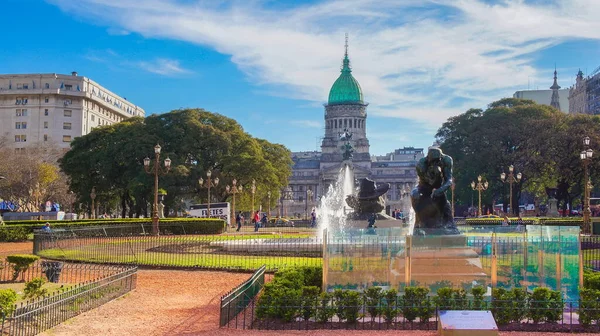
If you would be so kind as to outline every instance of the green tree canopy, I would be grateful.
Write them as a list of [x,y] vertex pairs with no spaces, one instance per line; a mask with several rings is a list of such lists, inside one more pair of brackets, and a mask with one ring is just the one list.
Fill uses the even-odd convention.
[[158,143],[162,147],[160,161],[161,168],[165,158],[169,157],[172,163],[170,173],[160,177],[160,187],[167,191],[165,202],[166,207],[179,205],[185,200],[196,199],[203,202],[207,201],[207,190],[199,185],[199,178],[206,180],[206,171],[211,170],[213,179],[219,178],[219,184],[211,189],[212,201],[227,201],[231,195],[224,189],[235,179],[244,186],[249,186],[252,180],[256,180],[258,190],[265,193],[269,190],[276,191],[287,184],[287,180],[291,173],[291,163],[290,152],[283,146],[252,137],[233,119],[200,109],[183,109],[144,118],[132,118],[120,123],[95,129],[87,135],[75,139],[60,163],[63,170],[71,179],[71,187],[79,196],[81,202],[88,203],[90,189],[95,186],[98,200],[108,202],[116,197],[121,203],[124,215],[127,207],[130,216],[144,214],[153,192],[153,177],[144,171],[143,158],[150,157],[154,166],[154,146]]

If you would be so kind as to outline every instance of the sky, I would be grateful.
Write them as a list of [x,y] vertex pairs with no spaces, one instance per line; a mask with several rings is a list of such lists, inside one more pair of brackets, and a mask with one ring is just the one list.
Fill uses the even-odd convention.
[[288,0],[284,1],[264,0],[2,0],[3,46],[0,50],[0,73],[69,73],[73,71],[90,78],[146,110],[147,115],[164,113],[179,108],[198,107],[236,119],[253,136],[283,144],[293,151],[318,150],[324,126],[324,107],[332,84],[339,75],[344,49],[344,34],[349,34],[349,53],[354,77],[360,82],[368,107],[367,132],[371,146],[371,154],[381,155],[406,146],[428,148],[433,142],[436,131],[448,118],[472,108],[484,108],[490,103],[524,89],[550,88],[555,65],[558,72],[558,82],[563,88],[571,86],[579,69],[589,75],[600,65],[600,0]]

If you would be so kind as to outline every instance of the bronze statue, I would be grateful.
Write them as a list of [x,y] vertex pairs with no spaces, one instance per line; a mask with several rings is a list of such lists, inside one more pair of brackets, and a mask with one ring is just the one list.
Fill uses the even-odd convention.
[[416,214],[415,221],[415,234],[419,235],[430,234],[460,234],[455,225],[450,205],[446,197],[445,193],[452,183],[452,171],[453,161],[451,157],[442,153],[442,150],[438,148],[430,148],[426,157],[420,159],[416,165],[416,169],[419,180],[417,187],[413,190],[411,196],[412,206]]

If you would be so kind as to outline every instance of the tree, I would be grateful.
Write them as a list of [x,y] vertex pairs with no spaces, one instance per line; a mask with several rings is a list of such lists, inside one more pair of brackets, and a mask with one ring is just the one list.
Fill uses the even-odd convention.
[[[99,203],[109,203],[118,200],[124,216],[148,215],[148,206],[153,194],[153,176],[145,173],[142,162],[146,156],[154,159],[153,147],[158,143],[162,147],[161,161],[167,157],[173,161],[169,174],[160,177],[160,187],[166,190],[165,213],[171,208],[179,208],[184,200],[196,199],[206,201],[207,190],[199,185],[198,178],[206,178],[206,171],[211,170],[213,179],[219,176],[220,184],[211,189],[211,201],[226,201],[230,197],[225,190],[225,186],[235,179],[246,187],[255,179],[258,191],[278,190],[287,183],[287,179],[291,173],[290,153],[285,147],[252,137],[233,119],[200,109],[184,109],[145,118],[132,118],[120,123],[95,129],[89,134],[74,140],[70,148],[61,161],[61,167],[71,179],[71,188],[78,193],[81,203],[90,204],[89,192],[95,185]],[[246,207],[243,202],[237,206]]]
[[[443,150],[454,158],[455,175],[457,182],[457,198],[463,202],[469,198],[471,192],[469,184],[479,175],[483,175],[490,183],[490,190],[485,193],[485,202],[490,205],[494,200],[501,200],[505,204],[506,187],[499,180],[500,173],[506,170],[509,165],[514,165],[515,170],[523,174],[523,179],[515,185],[515,194],[513,207],[517,209],[521,192],[525,191],[541,199],[546,198],[545,187],[556,186],[561,180],[573,188],[581,170],[581,163],[576,161],[578,156],[575,142],[580,144],[585,129],[590,133],[598,134],[598,118],[587,116],[575,116],[567,115],[549,106],[536,104],[532,101],[508,98],[490,104],[486,110],[472,109],[458,116],[453,117],[443,124],[436,136]],[[600,140],[594,137],[593,141],[598,144]]]

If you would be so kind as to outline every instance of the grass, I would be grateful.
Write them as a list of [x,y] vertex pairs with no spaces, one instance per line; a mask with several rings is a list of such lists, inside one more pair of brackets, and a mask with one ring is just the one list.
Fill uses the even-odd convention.
[[[17,294],[17,303],[27,300],[23,299],[25,284],[24,282],[19,282],[17,283],[4,283],[0,284],[0,289],[13,289]],[[70,286],[70,284],[60,283],[48,283],[48,282],[44,284],[42,288],[46,288],[49,294],[50,294],[64,286],[65,287]]]

